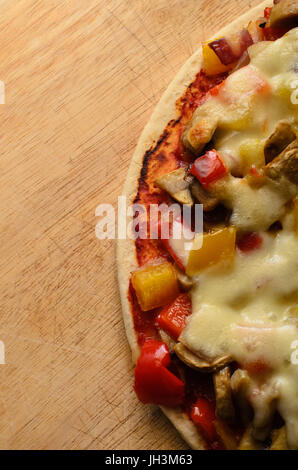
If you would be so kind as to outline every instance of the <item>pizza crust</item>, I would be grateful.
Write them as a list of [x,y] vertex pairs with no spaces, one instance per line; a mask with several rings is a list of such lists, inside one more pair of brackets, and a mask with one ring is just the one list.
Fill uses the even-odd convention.
[[[176,101],[183,95],[187,88],[191,84],[202,67],[202,52],[201,47],[186,61],[161,98],[141,135],[131,161],[122,195],[126,196],[128,205],[132,203],[138,192],[138,183],[145,153],[157,142],[169,122],[179,116],[176,106]],[[127,239],[125,240],[117,240],[116,257],[118,272],[118,278],[123,316],[126,333],[132,352],[133,363],[137,361],[140,351],[134,326],[128,295],[130,273],[138,267],[136,256],[135,244],[133,240]],[[178,409],[172,409],[161,406],[162,410],[191,448],[196,449],[205,449],[203,437],[199,435],[195,426],[183,412]],[[263,15],[264,8],[270,5],[270,1],[266,0],[259,5],[237,19],[219,31],[211,39],[227,35],[246,26],[251,20],[255,20]]]

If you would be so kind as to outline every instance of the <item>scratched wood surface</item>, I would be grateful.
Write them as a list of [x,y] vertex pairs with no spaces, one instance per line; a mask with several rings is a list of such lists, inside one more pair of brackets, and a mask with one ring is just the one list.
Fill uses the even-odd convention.
[[94,231],[96,223],[95,208],[102,202],[116,204],[138,136],[163,92],[180,67],[201,42],[247,9],[258,4],[260,0],[121,0],[0,0],[0,79],[6,84],[6,105],[0,105],[0,209],[1,213],[0,234],[0,339],[5,344],[6,364],[0,366],[0,448],[21,449],[187,449],[185,444],[158,409],[140,405],[132,390],[133,370],[123,327],[115,271],[114,241],[97,241]]

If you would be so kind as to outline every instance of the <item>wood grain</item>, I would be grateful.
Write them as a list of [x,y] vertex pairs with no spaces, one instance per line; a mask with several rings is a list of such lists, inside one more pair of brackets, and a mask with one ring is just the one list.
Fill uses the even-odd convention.
[[1,46],[0,79],[6,84],[6,104],[0,106],[0,176],[1,198],[0,288],[1,296],[0,319],[0,339],[5,343],[6,365],[0,365],[0,448],[19,449],[187,449],[185,444],[158,409],[140,405],[132,390],[133,370],[122,322],[115,270],[114,241],[97,241],[94,231],[96,223],[95,208],[102,202],[116,204],[138,136],[163,92],[180,67],[201,42],[247,9],[258,4],[259,0],[156,0],[152,2],[145,0],[20,0],[16,2],[0,0],[0,42]]

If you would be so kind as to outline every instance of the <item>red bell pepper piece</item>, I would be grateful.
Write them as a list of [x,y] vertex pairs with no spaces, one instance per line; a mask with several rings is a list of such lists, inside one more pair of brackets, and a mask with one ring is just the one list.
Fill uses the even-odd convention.
[[192,421],[196,424],[209,442],[211,442],[217,439],[217,434],[215,429],[214,422],[216,418],[214,405],[208,400],[203,398],[199,398],[193,406],[191,410],[191,417]]
[[268,364],[261,360],[257,360],[257,361],[249,363],[245,365],[245,369],[250,373],[254,375],[262,376],[272,370],[269,364]]
[[156,320],[159,327],[161,328],[174,339],[177,340],[180,335],[185,327],[186,323],[187,316],[191,314],[192,310],[191,301],[189,297],[186,293],[182,293],[167,307],[166,307],[161,311]]
[[[186,243],[191,243],[191,241],[194,237],[194,234],[190,228],[186,224],[183,220],[174,219],[170,221],[169,234],[169,238],[162,238],[162,230],[160,230],[161,241],[173,259],[182,271],[185,271],[188,259],[189,253],[185,248]],[[174,233],[175,227],[178,231],[178,235],[181,234],[180,238],[174,238]],[[185,234],[188,234],[186,239]]]
[[214,150],[207,151],[203,156],[196,159],[190,171],[191,175],[192,174],[197,178],[204,188],[207,188],[209,184],[216,181],[224,176],[228,171],[219,154]]
[[257,178],[262,178],[263,176],[263,172],[258,170],[255,166],[256,165],[252,165],[249,171],[251,175]]
[[269,19],[270,14],[272,9],[272,7],[266,7],[264,10],[264,17],[267,19]]
[[223,65],[229,65],[240,59],[242,55],[247,49],[251,45],[253,44],[253,40],[249,32],[245,28],[239,33],[230,37],[225,37],[211,42],[207,45],[213,50],[220,60]]
[[225,84],[225,80],[222,81],[222,82],[217,85],[215,85],[215,86],[211,88],[209,93],[213,96],[217,96],[219,93],[221,89]]
[[222,38],[217,40],[216,40],[208,44],[211,49],[213,50],[220,60],[223,65],[227,65],[231,64],[237,60],[230,45],[228,40],[226,38]]
[[168,346],[163,342],[152,339],[145,341],[135,369],[135,377],[134,388],[139,400],[143,403],[148,403],[172,407],[182,404],[184,400],[184,383],[166,368],[170,365],[170,352]]
[[263,239],[261,235],[255,232],[251,232],[244,235],[237,241],[237,246],[242,252],[247,253],[255,250],[261,248],[263,241]]
[[274,27],[266,26],[263,30],[265,40],[270,41],[274,41],[277,39],[281,38],[285,33],[289,31],[289,28],[285,27]]

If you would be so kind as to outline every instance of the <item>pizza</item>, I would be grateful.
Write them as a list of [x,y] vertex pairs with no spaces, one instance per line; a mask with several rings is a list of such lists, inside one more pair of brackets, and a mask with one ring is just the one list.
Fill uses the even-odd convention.
[[280,0],[271,5],[267,1],[241,17],[204,44],[186,63],[165,92],[140,138],[130,166],[123,194],[126,198],[133,236],[118,240],[117,253],[118,276],[125,326],[135,365],[134,389],[141,403],[159,405],[192,449],[298,449],[298,441],[298,104],[298,0]]

